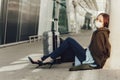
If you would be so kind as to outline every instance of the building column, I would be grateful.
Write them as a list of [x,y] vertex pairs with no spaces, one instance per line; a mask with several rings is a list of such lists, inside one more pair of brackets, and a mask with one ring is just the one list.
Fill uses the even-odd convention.
[[51,30],[52,17],[53,9],[53,0],[41,0],[40,8],[39,19],[38,33],[38,35],[42,35],[43,33],[44,32],[50,30]]
[[120,69],[120,9],[119,11],[120,3],[119,5],[120,1],[120,0],[111,0],[110,16],[110,28],[111,34],[110,35],[111,49],[111,50],[110,65],[109,65],[111,69]]

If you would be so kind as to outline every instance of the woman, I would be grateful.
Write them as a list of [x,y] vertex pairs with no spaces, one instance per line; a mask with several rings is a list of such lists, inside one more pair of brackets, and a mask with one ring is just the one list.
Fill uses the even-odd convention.
[[[50,67],[51,67],[53,63],[55,59],[63,54],[65,50],[71,49],[75,57],[76,56],[78,58],[81,63],[81,64],[85,64],[89,65],[89,67],[95,68],[99,69],[97,68],[103,68],[104,65],[108,57],[110,57],[110,52],[111,46],[109,42],[109,34],[110,32],[108,28],[109,24],[109,15],[105,13],[102,13],[98,15],[96,20],[95,21],[95,25],[97,29],[98,30],[94,31],[91,39],[91,43],[90,44],[86,50],[79,44],[73,39],[69,37],[61,44],[59,48],[58,48],[50,54],[46,56],[43,56],[40,60],[36,61],[33,61],[31,57],[28,57],[28,58],[31,62],[31,63],[35,64],[39,64],[39,66],[40,66],[44,65],[49,64],[51,65]],[[74,67],[69,70],[78,70],[79,68]]]

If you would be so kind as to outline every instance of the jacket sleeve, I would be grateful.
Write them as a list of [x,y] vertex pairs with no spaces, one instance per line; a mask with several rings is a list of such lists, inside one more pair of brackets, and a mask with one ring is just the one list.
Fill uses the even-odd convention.
[[105,33],[105,49],[107,54],[106,55],[107,58],[110,57],[111,47],[111,45],[109,41],[109,35],[106,35]]
[[99,33],[97,36],[97,44],[100,46],[98,46],[100,53],[101,51],[101,56],[105,56],[103,57],[108,58],[110,55],[110,51],[111,47],[109,42],[109,38],[108,35],[107,35],[103,33]]

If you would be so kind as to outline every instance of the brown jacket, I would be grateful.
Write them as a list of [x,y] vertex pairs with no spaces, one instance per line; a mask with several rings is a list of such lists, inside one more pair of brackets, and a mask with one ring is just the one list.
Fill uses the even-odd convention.
[[108,57],[110,57],[110,52],[111,46],[109,42],[109,33],[110,33],[109,29],[105,28],[102,28],[97,30],[93,33],[92,37],[91,42],[89,46],[89,48],[93,57],[93,58],[95,61],[95,63],[99,66],[96,68],[102,68],[104,65]]

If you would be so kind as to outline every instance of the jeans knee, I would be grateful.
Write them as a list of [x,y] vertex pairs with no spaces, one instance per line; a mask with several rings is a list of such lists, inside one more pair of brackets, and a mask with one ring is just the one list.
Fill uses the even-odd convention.
[[65,40],[74,40],[70,37],[69,37]]
[[73,42],[76,40],[72,39],[74,38],[68,37],[66,40],[70,42],[72,41]]

